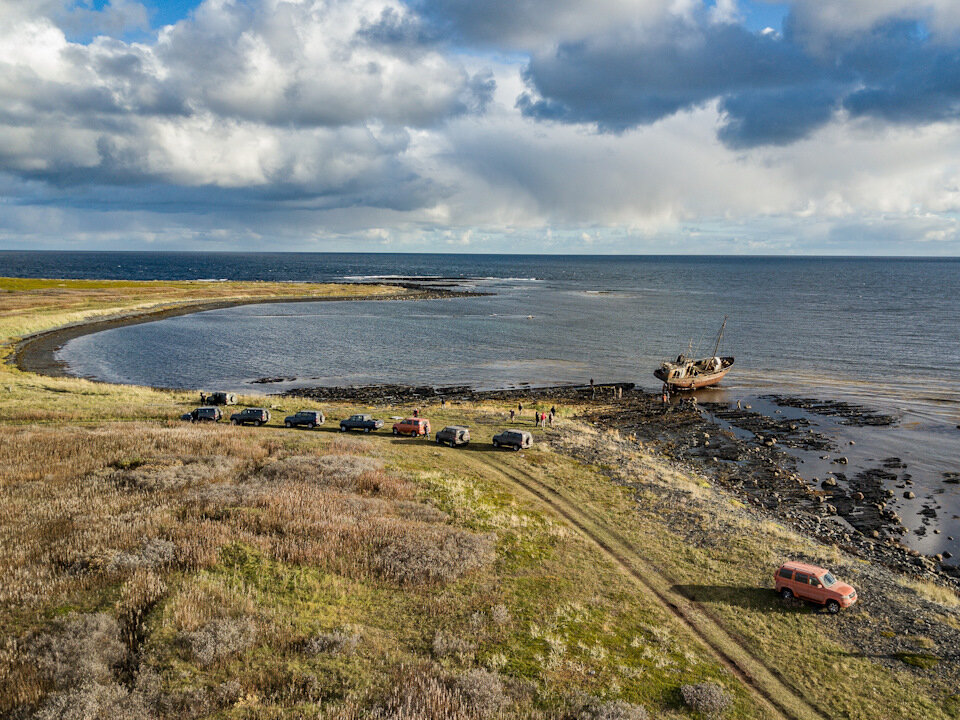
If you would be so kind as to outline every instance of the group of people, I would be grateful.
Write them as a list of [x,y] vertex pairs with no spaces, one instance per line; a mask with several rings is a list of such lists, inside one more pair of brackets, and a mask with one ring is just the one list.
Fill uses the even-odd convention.
[[[554,426],[554,420],[557,412],[555,407],[551,407],[548,412],[542,412],[536,409],[534,414],[535,420],[535,426],[545,428],[549,423],[550,428]],[[518,403],[517,411],[510,409],[510,420],[513,422],[515,418],[522,417],[523,407],[522,403]]]

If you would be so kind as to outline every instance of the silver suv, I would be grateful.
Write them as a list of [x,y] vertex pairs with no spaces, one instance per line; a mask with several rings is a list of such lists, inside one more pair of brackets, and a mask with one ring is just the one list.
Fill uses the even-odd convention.
[[493,443],[494,447],[504,447],[511,448],[518,451],[532,446],[533,442],[533,438],[531,433],[525,430],[513,429],[507,429],[493,436]]
[[470,433],[469,428],[462,426],[447,426],[437,432],[435,437],[437,444],[447,444],[451,447],[468,444],[470,440]]

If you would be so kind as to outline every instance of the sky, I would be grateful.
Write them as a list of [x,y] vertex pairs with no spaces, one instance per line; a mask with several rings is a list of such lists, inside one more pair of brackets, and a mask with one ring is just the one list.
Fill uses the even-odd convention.
[[634,254],[960,255],[960,1],[940,0],[251,0],[0,0],[0,249],[618,253]]

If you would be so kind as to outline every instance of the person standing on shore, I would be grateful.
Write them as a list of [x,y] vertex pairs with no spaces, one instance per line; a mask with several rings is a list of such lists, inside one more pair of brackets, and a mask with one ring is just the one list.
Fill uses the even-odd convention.
[[518,403],[518,417],[522,417],[523,406],[522,403]]
[[591,392],[591,399],[595,398],[595,391],[596,391],[593,378],[589,378],[589,384]]
[[413,411],[413,417],[415,418],[419,417],[419,409],[417,408],[416,407]]
[[446,402],[445,397],[441,397],[441,410],[445,409]]
[[554,418],[555,414],[554,412],[552,407],[550,412],[548,416],[549,424],[551,428],[554,426]]
[[512,423],[515,417],[515,410],[511,408],[509,412],[509,418]]
[[539,411],[535,411],[535,426],[539,426],[540,419],[540,415]]
[[205,393],[201,392],[200,395],[200,404],[201,406],[206,405],[206,397]]

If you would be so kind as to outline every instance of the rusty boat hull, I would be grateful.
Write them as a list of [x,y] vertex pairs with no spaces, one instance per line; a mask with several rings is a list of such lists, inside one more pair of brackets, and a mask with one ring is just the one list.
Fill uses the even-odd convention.
[[[719,369],[707,371],[700,371],[697,366],[706,366],[712,358],[695,361],[687,361],[683,363],[664,363],[653,373],[657,378],[666,384],[671,391],[684,391],[695,390],[717,384],[727,375],[734,363],[734,356],[715,358],[720,361]],[[682,375],[676,378],[674,374],[678,369]]]

